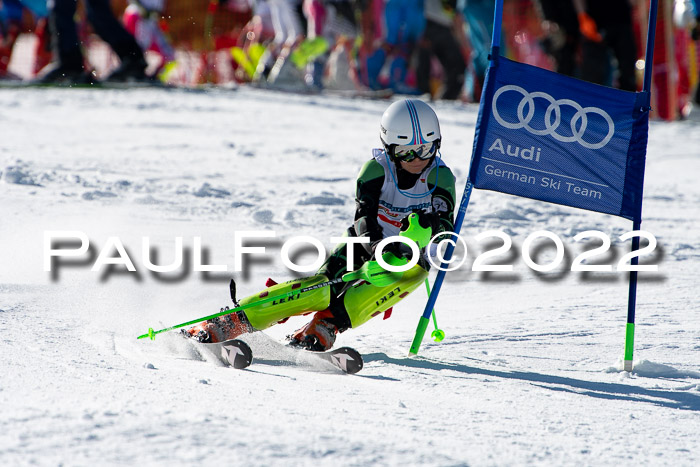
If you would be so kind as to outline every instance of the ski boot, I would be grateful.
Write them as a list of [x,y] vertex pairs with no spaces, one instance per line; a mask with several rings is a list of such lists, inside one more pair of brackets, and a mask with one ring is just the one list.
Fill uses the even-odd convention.
[[215,343],[233,339],[245,333],[253,332],[254,330],[243,311],[239,311],[212,319],[188,329],[182,331],[186,337],[193,338],[202,343]]
[[316,313],[311,321],[288,337],[290,346],[301,348],[312,351],[326,351],[332,348],[338,332],[338,328],[327,319],[333,316],[329,310],[325,310]]

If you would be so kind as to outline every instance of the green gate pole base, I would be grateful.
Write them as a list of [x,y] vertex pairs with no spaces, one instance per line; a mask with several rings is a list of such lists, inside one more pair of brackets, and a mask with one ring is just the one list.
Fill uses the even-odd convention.
[[417,328],[416,333],[409,352],[409,356],[413,356],[417,355],[422,341],[428,326],[430,322],[429,318],[421,317]]
[[625,348],[624,365],[624,371],[632,372],[633,368],[633,361],[634,339],[634,335],[635,323],[627,323],[626,330]]

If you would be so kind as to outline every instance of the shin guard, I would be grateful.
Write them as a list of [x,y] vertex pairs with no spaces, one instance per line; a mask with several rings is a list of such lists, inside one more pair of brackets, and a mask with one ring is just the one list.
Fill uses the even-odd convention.
[[266,288],[262,292],[244,298],[240,301],[240,305],[248,305],[267,297],[282,295],[286,297],[245,309],[245,313],[250,323],[255,330],[263,330],[289,317],[309,312],[325,310],[330,304],[330,287],[323,287],[302,293],[294,293],[294,291],[322,283],[328,280],[323,274],[315,276],[292,280]]
[[365,282],[348,289],[344,296],[344,306],[353,328],[357,327],[392,307],[423,283],[429,273],[419,265],[415,265],[403,274],[400,280],[388,286],[378,287]]

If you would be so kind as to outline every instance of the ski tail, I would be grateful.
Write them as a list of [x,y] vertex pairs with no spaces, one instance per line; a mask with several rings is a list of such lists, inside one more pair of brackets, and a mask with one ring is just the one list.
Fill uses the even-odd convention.
[[349,347],[341,347],[337,349],[319,353],[312,352],[335,366],[347,374],[355,374],[362,370],[363,366],[363,359],[360,353],[354,349]]

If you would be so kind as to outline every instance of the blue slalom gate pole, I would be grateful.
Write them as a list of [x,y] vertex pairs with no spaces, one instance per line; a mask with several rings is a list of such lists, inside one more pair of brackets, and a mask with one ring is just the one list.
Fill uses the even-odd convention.
[[[636,299],[638,271],[630,271],[629,280],[628,309],[625,340],[624,371],[633,371],[633,365]],[[656,32],[658,0],[651,0],[650,4],[648,29],[645,59],[645,69],[643,87],[643,92],[650,93],[651,88],[652,74],[653,56]],[[633,223],[633,230],[638,231],[641,227],[641,206],[640,211]],[[639,236],[632,237],[632,252],[639,250]],[[632,268],[638,265],[638,256],[634,255],[631,261]]]
[[[468,178],[463,193],[454,227],[453,243],[448,244],[441,266],[434,283],[433,287],[418,325],[416,331],[409,353],[409,355],[417,355],[421,344],[430,321],[431,315],[445,276],[447,267],[454,251],[457,240],[456,236],[459,235],[468,206],[473,186],[472,182]],[[491,47],[491,65],[492,67],[499,53],[502,24],[503,0],[496,0],[494,14],[494,24]],[[483,92],[482,99],[485,94]]]
[[643,91],[650,92],[651,88],[653,56],[656,32],[658,0],[651,0],[649,15],[649,20],[647,36],[647,42],[645,56],[645,71],[643,83]]

